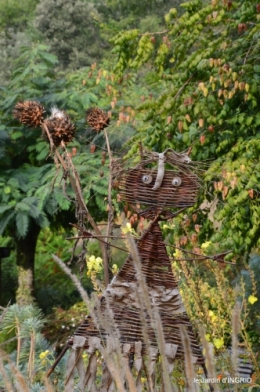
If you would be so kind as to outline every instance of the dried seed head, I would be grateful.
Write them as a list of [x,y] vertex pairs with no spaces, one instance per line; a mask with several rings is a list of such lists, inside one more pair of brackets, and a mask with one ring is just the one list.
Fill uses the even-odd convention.
[[107,113],[102,110],[98,108],[91,108],[86,111],[86,121],[97,133],[101,131],[109,125],[110,119]]
[[61,119],[66,117],[66,113],[65,112],[61,110],[56,107],[52,107],[51,110],[51,115],[50,119],[59,118]]
[[[74,125],[71,121],[70,118],[65,111],[62,111],[56,108],[51,108],[51,117],[45,120],[45,123],[48,128],[49,132],[52,137],[53,143],[57,148],[61,143],[61,141],[68,143],[74,139],[75,133],[75,129]],[[43,129],[43,137],[47,140],[49,140],[46,134]]]
[[32,127],[37,127],[41,125],[43,121],[43,115],[45,111],[44,107],[38,102],[34,101],[19,101],[15,106],[13,110],[13,116],[17,119],[22,123]]

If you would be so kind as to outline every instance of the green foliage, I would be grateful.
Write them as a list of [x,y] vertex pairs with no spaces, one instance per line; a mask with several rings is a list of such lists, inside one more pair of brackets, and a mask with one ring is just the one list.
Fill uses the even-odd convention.
[[[245,285],[246,299],[248,300],[253,291],[256,298],[260,298],[260,283],[258,279],[260,267],[260,258],[259,254],[251,254],[249,262],[249,268],[241,270],[241,274],[236,280],[237,285],[241,280]],[[248,314],[247,323],[248,333],[253,345],[257,345],[259,341],[260,321],[260,301],[256,301],[256,303],[252,305]]]
[[[55,232],[55,236],[50,229],[45,229],[40,233],[36,250],[35,265],[35,294],[37,302],[43,311],[48,314],[52,311],[53,307],[61,307],[66,310],[76,302],[79,300],[79,295],[71,281],[57,265],[52,258],[52,254],[56,255],[66,263],[70,262],[70,265],[75,273],[78,269],[77,264],[78,258],[81,248],[77,249],[73,258],[72,255],[74,242],[65,238],[76,235],[75,231],[68,232],[61,229]],[[90,282],[84,274],[82,279],[82,283],[86,290],[90,290]]]
[[88,65],[101,58],[103,52],[104,42],[100,37],[98,27],[96,21],[98,14],[94,4],[86,1],[79,0],[75,0],[68,2],[52,0],[41,0],[36,9],[34,24],[36,28],[40,31],[45,42],[50,45],[53,53],[58,57],[60,65],[64,68],[77,68]]
[[28,22],[32,19],[35,8],[39,0],[28,0],[23,3],[16,0],[1,0],[0,3],[1,14],[0,15],[0,30],[4,29],[7,27],[14,27],[17,29],[21,29],[25,28]]
[[[259,245],[259,228],[256,222],[259,215],[259,180],[257,170],[259,163],[259,111],[256,103],[260,100],[258,82],[260,75],[258,61],[259,32],[260,24],[256,1],[250,2],[232,2],[232,5],[218,1],[194,1],[181,5],[186,10],[180,17],[175,9],[171,9],[165,17],[166,30],[161,35],[148,31],[147,36],[131,30],[117,34],[113,40],[118,58],[116,70],[122,73],[130,67],[143,67],[142,71],[146,76],[153,75],[147,87],[149,93],[137,108],[143,116],[138,132],[131,141],[132,146],[126,157],[129,157],[136,152],[136,143],[142,142],[146,147],[161,151],[169,147],[179,151],[192,147],[191,155],[194,160],[203,161],[210,160],[205,176],[206,188],[202,190],[200,202],[195,208],[198,215],[196,225],[200,226],[199,243],[208,240],[215,244],[215,251],[222,249],[230,249],[234,252],[227,257],[233,259],[246,254],[254,247]],[[216,233],[216,224],[204,220],[204,213],[198,208],[205,198],[212,201],[215,196],[218,200],[213,222],[220,222]],[[195,247],[190,240],[194,225],[187,229],[180,226],[179,236],[188,235],[188,246]],[[154,48],[151,52],[151,43],[147,38],[153,36]],[[151,73],[149,67],[157,71],[157,76]],[[191,222],[192,209],[189,216]],[[143,63],[147,64],[144,69]]]
[[[1,203],[0,208],[1,235],[9,229],[9,233],[18,237],[18,238],[25,237],[28,231],[30,220],[34,220],[41,228],[45,228],[49,223],[46,213],[50,216],[55,213],[59,205],[60,209],[63,205],[59,191],[57,190],[58,200],[55,199],[55,192],[52,188],[50,182],[50,170],[53,168],[48,164],[40,168],[24,165],[20,169],[12,170],[7,170],[2,173],[1,181],[0,185],[1,189],[1,195],[0,199]],[[43,193],[41,187],[48,191]],[[63,195],[63,201],[67,199]]]
[[[45,389],[43,380],[46,374],[47,369],[54,360],[54,352],[50,344],[41,333],[41,329],[46,321],[38,307],[32,305],[21,307],[15,304],[9,307],[6,312],[1,324],[0,336],[0,340],[5,339],[14,331],[17,345],[17,349],[12,351],[8,359],[4,364],[5,376],[8,377],[12,390],[16,390],[18,384],[24,391],[25,385],[28,391],[41,391]],[[52,377],[53,382],[57,385],[58,390],[64,390],[64,380],[59,376],[65,373],[65,366],[66,356],[59,364]],[[0,387],[5,389],[6,385],[6,379],[2,372],[0,375]],[[13,373],[13,368],[16,363],[19,375]]]
[[43,332],[46,337],[50,342],[54,343],[58,351],[66,343],[68,338],[72,333],[75,329],[79,325],[83,322],[87,314],[87,309],[85,303],[79,302],[69,308],[65,310],[60,307],[54,307],[52,314],[48,318],[48,323],[44,329]]
[[145,0],[141,2],[137,0],[120,0],[122,1],[114,0],[106,0],[103,5],[99,7],[100,13],[104,14],[104,18],[115,21],[121,22],[121,29],[132,26],[137,27],[145,17],[151,16],[155,19],[155,16],[162,18],[164,14],[169,8],[173,6],[178,7],[180,3],[180,0],[168,1],[170,0]]
[[[1,323],[0,328],[0,341],[4,342],[17,335],[19,335],[20,340],[22,338],[26,339],[30,337],[30,332],[33,330],[38,332],[43,327],[44,321],[42,314],[39,308],[38,308],[33,305],[28,305],[24,307],[20,307],[16,304],[12,304],[7,310]],[[9,349],[13,350],[17,346],[17,342],[13,341],[8,345]],[[17,350],[20,350],[19,346]]]
[[[106,207],[106,200],[108,172],[108,161],[100,156],[105,144],[104,135],[97,135],[89,130],[86,131],[82,121],[87,106],[91,106],[97,103],[102,88],[107,88],[107,93],[103,99],[104,105],[114,99],[117,92],[115,88],[114,76],[104,69],[96,69],[96,66],[86,69],[66,78],[57,78],[53,71],[57,58],[48,52],[48,47],[40,44],[31,48],[24,48],[22,54],[16,63],[11,82],[1,93],[2,97],[0,108],[2,115],[2,158],[0,162],[2,177],[1,207],[0,212],[2,234],[9,234],[16,239],[23,238],[27,241],[26,236],[33,222],[41,228],[51,225],[57,227],[75,221],[71,214],[74,204],[74,196],[71,188],[65,179],[63,189],[61,183],[61,172],[53,166],[45,162],[49,152],[48,144],[41,139],[39,130],[26,127],[18,126],[12,117],[12,111],[14,104],[22,98],[37,99],[44,104],[47,109],[54,104],[64,109],[74,117],[79,130],[77,135],[79,142],[76,141],[67,148],[73,148],[73,160],[82,179],[83,193],[89,208],[97,221],[101,221],[107,216]],[[119,138],[117,126],[111,127],[111,146],[114,150],[121,146],[127,134],[131,133],[133,128],[129,122],[125,121],[125,130]],[[95,143],[97,147],[96,154],[90,154],[84,144],[87,137],[87,144]],[[94,74],[86,83],[87,72]]]

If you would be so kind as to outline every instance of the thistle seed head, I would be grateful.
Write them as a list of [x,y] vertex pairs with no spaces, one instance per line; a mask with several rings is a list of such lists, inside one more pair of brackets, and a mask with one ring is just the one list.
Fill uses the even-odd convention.
[[110,119],[107,113],[102,110],[98,108],[91,108],[86,111],[86,122],[98,133],[107,127],[108,127],[110,120]]
[[[52,138],[54,144],[57,148],[61,143],[62,140],[66,144],[72,141],[75,135],[75,127],[67,113],[56,108],[51,108],[51,117],[45,120],[45,123],[48,128],[50,134]],[[43,137],[48,141],[48,137],[43,130]]]
[[13,114],[14,118],[18,119],[20,122],[31,127],[36,127],[41,126],[41,125],[43,121],[43,115],[45,111],[44,107],[38,102],[34,101],[19,101],[15,106],[13,110]]

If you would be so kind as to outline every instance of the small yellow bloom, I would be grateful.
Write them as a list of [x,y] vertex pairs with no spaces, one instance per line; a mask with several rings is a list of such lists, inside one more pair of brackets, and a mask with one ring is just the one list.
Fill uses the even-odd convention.
[[201,246],[202,249],[206,249],[212,244],[211,241],[206,241],[208,242],[203,243]]
[[182,254],[180,250],[179,249],[175,249],[177,250],[173,253],[173,257],[177,259],[183,256],[182,255]]
[[210,342],[210,334],[206,334],[205,337],[208,342]]
[[118,270],[118,266],[115,264],[113,264],[112,267],[112,272],[114,275],[117,274]]
[[49,350],[44,351],[46,352],[41,352],[39,356],[40,359],[45,359],[48,355],[49,354]]
[[91,276],[92,273],[100,273],[102,270],[103,266],[103,262],[102,258],[98,257],[97,258],[93,255],[87,258],[87,269],[88,267],[87,275],[90,276]]
[[252,295],[251,294],[248,298],[248,302],[251,304],[254,304],[258,299],[258,298]]
[[211,309],[209,312],[209,316],[213,322],[217,319],[217,317]]
[[163,229],[170,229],[170,226],[166,224],[164,224],[163,227]]
[[185,386],[185,381],[182,379],[181,378],[178,382],[179,385],[184,386]]
[[130,222],[128,222],[125,227],[122,228],[123,235],[124,234],[126,234],[131,232],[132,231],[132,227]]
[[218,349],[221,348],[224,344],[224,340],[223,338],[217,339],[219,338],[215,338],[214,340],[213,338],[213,342],[214,346]]

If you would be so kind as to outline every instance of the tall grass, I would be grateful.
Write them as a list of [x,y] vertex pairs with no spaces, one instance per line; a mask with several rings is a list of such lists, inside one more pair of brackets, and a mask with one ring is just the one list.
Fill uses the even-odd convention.
[[[128,347],[120,345],[120,335],[114,320],[113,314],[108,305],[106,311],[101,311],[100,302],[96,295],[89,297],[76,276],[72,274],[70,270],[57,256],[53,256],[54,261],[62,268],[75,284],[80,293],[97,328],[105,330],[110,337],[109,344],[98,346],[99,354],[94,358],[93,354],[96,350],[86,353],[81,349],[77,351],[77,358],[78,364],[88,371],[88,378],[83,385],[75,365],[70,369],[70,373],[66,372],[65,364],[71,354],[66,353],[53,372],[49,379],[46,378],[47,369],[54,363],[54,349],[48,344],[40,333],[43,323],[43,317],[38,310],[18,308],[15,304],[4,310],[1,319],[1,334],[10,330],[14,331],[17,344],[13,352],[8,354],[0,348],[0,390],[9,392],[32,392],[45,391],[49,392],[78,391],[94,391],[94,380],[97,384],[97,388],[101,388],[106,375],[109,387],[109,392],[115,391],[126,392],[139,392],[143,391],[156,392],[187,391],[192,392],[213,390],[217,392],[222,391],[245,391],[253,387],[256,392],[260,387],[257,382],[259,375],[259,361],[246,331],[245,317],[248,313],[248,303],[244,298],[245,291],[242,283],[239,292],[236,288],[231,290],[222,272],[216,272],[217,287],[223,291],[228,287],[231,302],[224,304],[228,292],[219,294],[219,303],[218,320],[225,318],[225,325],[229,325],[229,329],[220,327],[225,333],[225,339],[232,344],[232,350],[227,350],[225,341],[214,339],[215,327],[211,316],[203,315],[202,320],[189,311],[195,327],[199,332],[201,347],[205,356],[207,371],[207,378],[214,381],[210,384],[205,382],[206,376],[203,370],[193,362],[191,346],[187,332],[185,328],[179,328],[185,355],[184,361],[175,361],[171,364],[165,354],[165,341],[159,313],[156,307],[152,306],[147,285],[141,269],[141,262],[136,245],[130,234],[126,234],[126,240],[135,266],[138,285],[140,289],[135,293],[140,310],[143,336],[147,355],[143,358],[135,358],[136,363],[130,365]],[[254,376],[251,383],[222,383],[223,378],[239,376],[238,372],[239,348],[243,344],[245,348],[246,360],[254,364]],[[203,290],[189,299],[191,292],[188,287],[194,288],[194,283],[191,270],[184,264],[183,273],[187,281],[187,292],[184,296],[185,306],[190,301],[188,308],[195,302],[194,308],[201,309],[200,305],[202,302],[204,312],[209,312]],[[152,320],[151,324],[156,336],[159,356],[150,343],[148,329],[146,312]],[[29,310],[31,314],[31,325],[28,321]],[[225,315],[222,309],[225,305]],[[241,297],[238,301],[238,292]]]

